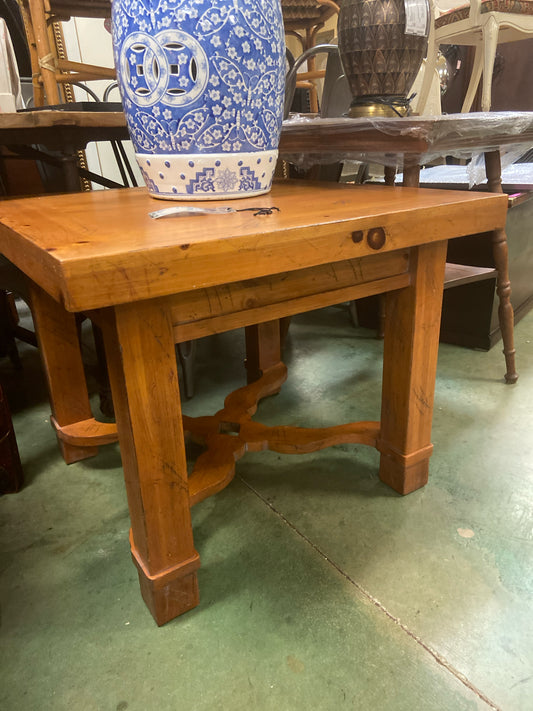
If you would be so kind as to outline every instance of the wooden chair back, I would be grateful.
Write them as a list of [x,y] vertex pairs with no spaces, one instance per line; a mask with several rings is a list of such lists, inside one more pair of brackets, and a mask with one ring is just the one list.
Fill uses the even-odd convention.
[[34,101],[36,106],[60,104],[66,101],[64,87],[70,83],[102,79],[115,79],[116,73],[114,68],[97,66],[68,60],[62,46],[62,37],[59,22],[68,20],[72,17],[106,18],[111,16],[111,0],[18,0],[24,22],[31,58]]
[[533,36],[533,0],[470,0],[469,4],[459,6],[441,14],[434,22],[434,40],[430,60],[435,63],[439,46],[444,44],[471,46],[475,48],[474,62],[469,84],[461,111],[466,112],[471,110],[480,81],[482,85],[481,107],[483,111],[490,111],[492,77],[497,45],[520,40]]

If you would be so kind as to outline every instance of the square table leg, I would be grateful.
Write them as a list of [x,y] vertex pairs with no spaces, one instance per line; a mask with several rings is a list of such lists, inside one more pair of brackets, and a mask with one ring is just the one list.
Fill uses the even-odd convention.
[[280,362],[281,361],[280,320],[276,319],[271,321],[245,327],[246,354],[246,359],[245,364],[247,375],[247,382],[250,383],[254,382],[260,378],[264,371]]
[[163,298],[149,301],[122,305],[103,313],[102,325],[114,404],[131,521],[130,539],[133,559],[137,567],[142,595],[156,622],[160,625],[196,606],[199,600],[196,570],[199,566],[199,556],[194,550],[178,375],[171,318]]
[[[48,387],[53,417],[60,428],[92,418],[92,414],[81,353],[77,326],[75,316],[65,310],[63,306],[35,284],[30,283],[31,308]],[[68,464],[94,456],[98,453],[98,446],[84,446],[67,443],[58,437],[59,448],[64,459]]]
[[414,248],[411,254],[411,283],[408,287],[387,293],[383,369],[381,428],[378,448],[381,453],[379,477],[401,494],[407,494],[425,485],[428,479],[429,460],[432,451],[431,430],[438,349],[447,242],[443,241]]

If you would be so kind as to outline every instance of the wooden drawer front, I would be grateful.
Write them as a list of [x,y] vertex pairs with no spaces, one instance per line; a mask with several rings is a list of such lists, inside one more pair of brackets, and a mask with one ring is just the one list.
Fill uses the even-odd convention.
[[211,334],[287,316],[342,302],[407,286],[409,282],[409,250],[400,251],[356,259],[352,259],[256,279],[240,281],[222,286],[196,290],[171,297],[172,318],[176,343]]

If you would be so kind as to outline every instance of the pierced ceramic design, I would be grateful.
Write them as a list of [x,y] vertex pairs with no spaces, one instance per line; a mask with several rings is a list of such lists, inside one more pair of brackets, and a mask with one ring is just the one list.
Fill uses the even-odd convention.
[[281,128],[284,92],[285,50],[280,0],[114,0],[112,21],[115,62],[127,122],[137,159],[150,193],[155,197],[167,199],[216,199],[252,196],[267,192],[271,186]]

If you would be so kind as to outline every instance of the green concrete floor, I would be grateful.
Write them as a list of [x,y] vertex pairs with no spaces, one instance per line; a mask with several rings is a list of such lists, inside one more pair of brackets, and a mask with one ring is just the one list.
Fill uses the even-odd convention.
[[[533,708],[532,522],[533,438],[533,312],[516,326],[520,379],[515,387],[503,385],[503,360],[499,344],[488,353],[441,345],[433,433],[434,449],[428,486],[404,498],[377,480],[378,454],[362,446],[340,446],[298,458],[270,453],[250,454],[237,465],[237,477],[225,491],[195,507],[193,514],[196,547],[201,557],[199,607],[159,629],[142,603],[128,545],[128,517],[118,446],[103,448],[97,458],[67,467],[58,456],[36,350],[21,348],[25,370],[15,375],[8,360],[0,361],[0,375],[9,396],[27,484],[21,492],[1,499],[2,603],[0,708],[4,711],[270,710],[449,711],[488,709],[527,711]],[[285,355],[291,375],[281,394],[263,402],[258,415],[264,421],[313,425],[379,417],[381,343],[368,331],[352,328],[345,309],[338,307],[294,318]],[[221,405],[224,394],[242,382],[242,332],[205,339],[199,345],[195,397],[183,406],[188,414],[210,413]]]

